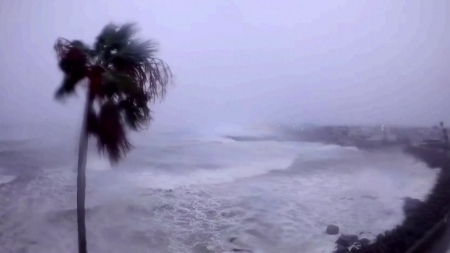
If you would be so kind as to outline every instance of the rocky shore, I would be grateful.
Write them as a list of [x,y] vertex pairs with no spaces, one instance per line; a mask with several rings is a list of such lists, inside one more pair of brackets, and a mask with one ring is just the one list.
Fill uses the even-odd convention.
[[365,238],[359,238],[355,235],[341,235],[337,241],[336,253],[397,253],[410,253],[429,252],[433,245],[438,242],[446,231],[447,224],[445,219],[450,211],[450,156],[439,150],[412,146],[408,146],[405,150],[405,152],[426,163],[431,168],[440,168],[441,170],[435,185],[430,193],[424,202],[408,198],[405,199],[404,209],[406,217],[402,224],[391,230],[377,236],[375,241],[370,243]]
[[[412,145],[409,140],[401,139],[394,141],[376,141],[346,136],[342,139],[342,135],[336,134],[332,128],[323,127],[300,131],[284,131],[282,135],[262,138],[265,140],[290,141],[316,142],[344,146],[355,147],[362,150],[400,150],[427,164],[430,169],[438,168],[440,171],[436,182],[430,193],[424,201],[405,197],[403,209],[406,218],[403,223],[394,228],[376,236],[375,240],[371,242],[362,235],[349,235],[341,234],[336,243],[335,253],[423,253],[440,253],[440,251],[432,252],[433,246],[442,240],[444,233],[448,233],[448,225],[445,219],[450,212],[450,154],[438,148],[433,148],[416,145]],[[327,233],[333,235],[339,234],[339,228],[331,224],[327,229]],[[411,136],[421,140],[419,133],[413,132]],[[238,141],[242,140],[232,137]]]

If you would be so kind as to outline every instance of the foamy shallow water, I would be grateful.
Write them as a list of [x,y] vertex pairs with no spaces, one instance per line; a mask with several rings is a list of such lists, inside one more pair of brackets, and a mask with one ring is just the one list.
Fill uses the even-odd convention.
[[[363,234],[369,238],[400,223],[404,217],[401,210],[402,198],[407,196],[423,199],[434,183],[437,172],[399,153],[365,153],[355,149],[304,143],[282,142],[237,142],[215,138],[202,139],[196,138],[161,140],[151,143],[141,142],[130,156],[116,168],[111,168],[109,163],[91,153],[88,164],[87,212],[88,246],[91,252],[193,252],[197,253],[218,252],[228,252],[235,248],[246,248],[258,253],[281,252],[332,252],[336,237],[323,234],[328,224],[338,224],[344,233]],[[54,166],[50,163],[40,167],[36,176],[0,185],[0,230],[0,252],[76,252],[75,177],[74,165]],[[229,243],[229,239],[235,237],[237,241]]]
[[7,183],[9,183],[16,179],[18,177],[12,176],[0,176],[0,185]]

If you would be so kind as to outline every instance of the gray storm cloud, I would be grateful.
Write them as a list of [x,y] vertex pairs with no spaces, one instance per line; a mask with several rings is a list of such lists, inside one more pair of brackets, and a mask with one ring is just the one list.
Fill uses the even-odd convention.
[[31,0],[27,1],[1,1],[0,6],[0,123],[23,124],[38,124],[55,123],[74,124],[81,118],[82,94],[62,105],[53,101],[53,94],[61,79],[52,47],[56,38],[80,39],[92,43],[103,26],[109,22],[137,22],[142,29],[142,37],[156,40],[160,45],[159,56],[169,63],[175,75],[175,85],[171,87],[163,103],[154,105],[154,128],[176,127],[204,128],[225,125],[242,125],[270,123],[297,123],[301,122],[347,124],[361,123],[412,124],[431,125],[441,120],[450,121],[449,81],[450,35],[446,29],[449,25],[450,1],[277,1],[273,0],[231,1],[158,1],[120,0],[45,1]]

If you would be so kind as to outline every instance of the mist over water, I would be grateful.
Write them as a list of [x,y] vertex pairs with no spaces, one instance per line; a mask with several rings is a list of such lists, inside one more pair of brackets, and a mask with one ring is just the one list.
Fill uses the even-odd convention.
[[[58,37],[92,44],[105,24],[136,22],[141,29],[139,38],[156,42],[160,51],[155,55],[168,63],[174,74],[174,84],[169,87],[164,102],[151,105],[153,120],[149,130],[129,136],[135,148],[118,166],[112,167],[106,159],[98,156],[94,141],[90,142],[87,167],[86,220],[89,253],[222,253],[237,248],[259,253],[331,253],[337,237],[323,234],[328,224],[339,225],[342,233],[357,234],[372,240],[376,234],[394,227],[404,219],[402,205],[404,197],[424,199],[439,173],[399,152],[369,152],[329,145],[284,141],[237,141],[225,136],[261,136],[271,132],[265,125],[296,125],[305,123],[335,125],[432,125],[440,121],[448,122],[450,116],[444,108],[450,108],[449,91],[450,1],[352,1],[198,0],[150,1],[136,0],[20,1],[0,1],[0,195],[0,253],[77,253],[76,190],[77,147],[86,90],[78,86],[74,97],[61,104],[56,103],[53,97],[62,80],[53,46]],[[237,238],[233,244],[228,241]]]
[[[246,248],[260,253],[279,252],[331,252],[337,237],[323,234],[327,225],[338,224],[343,233],[361,233],[370,240],[377,234],[400,223],[403,218],[402,197],[424,198],[434,183],[437,172],[400,153],[369,153],[350,148],[310,143],[265,141],[235,141],[222,137],[226,130],[219,130],[220,134],[209,131],[204,136],[200,133],[154,133],[132,140],[136,147],[121,164],[112,168],[108,161],[97,156],[93,144],[88,159],[86,208],[87,212],[88,247],[91,252],[190,252],[197,253],[230,251],[234,248]],[[67,144],[38,144],[30,140],[15,141],[1,142],[0,161],[0,252],[49,252],[77,252],[76,221],[76,178],[74,149]],[[234,237],[238,238],[234,245],[227,241]],[[226,129],[235,134],[238,129]]]

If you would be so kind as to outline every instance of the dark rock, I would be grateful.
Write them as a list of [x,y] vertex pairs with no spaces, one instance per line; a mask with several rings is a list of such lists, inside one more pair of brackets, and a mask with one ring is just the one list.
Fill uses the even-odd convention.
[[404,200],[403,210],[406,216],[409,216],[413,214],[423,202],[417,199],[412,198],[408,197],[407,196]]
[[386,238],[387,237],[393,236],[392,235],[392,231],[389,230],[384,232],[386,233],[384,234]]
[[345,246],[338,245],[336,251],[335,249],[334,253],[346,253],[350,252],[348,248],[349,247],[343,247]]
[[384,235],[383,234],[379,234],[376,238],[377,242],[382,241],[384,237]]
[[233,237],[229,239],[229,243],[230,241],[231,243],[235,241],[236,239],[237,241],[237,237]]
[[339,233],[339,227],[335,225],[329,225],[326,230],[326,233],[330,235],[335,235]]
[[243,252],[254,253],[250,250],[244,249],[235,249],[237,248],[231,250],[234,252]]
[[368,195],[362,195],[361,197],[374,200],[378,198],[379,197]]
[[359,252],[359,249],[355,247],[350,250],[351,253],[355,253]]
[[358,236],[354,235],[341,235],[335,243],[338,245],[346,247],[350,247],[352,245],[356,242],[358,241]]
[[379,251],[384,252],[389,252],[389,247],[388,249],[387,245],[382,242],[378,243],[378,245]]
[[192,248],[192,252],[205,253],[214,253],[214,251],[208,249],[206,245],[202,244],[198,244],[196,245]]
[[370,240],[366,238],[362,238],[357,241],[362,245],[366,245],[370,244]]

